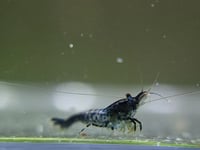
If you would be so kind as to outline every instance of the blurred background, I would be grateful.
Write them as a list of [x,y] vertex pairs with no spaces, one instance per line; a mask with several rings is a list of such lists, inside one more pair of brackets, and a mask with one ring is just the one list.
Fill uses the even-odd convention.
[[[200,1],[196,0],[125,0],[121,1],[111,0],[40,0],[0,0],[0,113],[0,136],[56,136],[73,137],[78,135],[77,131],[85,125],[77,123],[68,130],[62,131],[52,125],[50,117],[67,117],[74,113],[93,108],[102,108],[124,96],[128,92],[135,96],[142,88],[146,89],[150,87],[159,72],[159,77],[157,83],[153,85],[152,90],[165,96],[190,92],[199,90],[200,78],[200,71],[199,67],[200,61],[200,11],[199,7]],[[136,117],[143,122],[143,131],[133,134],[128,138],[138,137],[161,138],[168,140],[174,139],[178,141],[187,140],[191,142],[200,142],[199,118],[200,92],[170,98],[170,102],[163,100],[146,104],[139,109]],[[89,135],[102,136],[108,130],[93,128],[88,128]],[[159,97],[151,96],[151,100]]]

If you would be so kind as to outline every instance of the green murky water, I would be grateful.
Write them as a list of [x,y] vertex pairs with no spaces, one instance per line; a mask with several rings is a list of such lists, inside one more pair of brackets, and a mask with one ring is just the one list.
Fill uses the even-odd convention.
[[[84,126],[78,123],[66,131],[61,131],[57,128],[53,127],[49,120],[54,116],[67,117],[73,113],[93,108],[103,108],[119,98],[124,96],[128,91],[134,95],[143,88],[149,88],[159,72],[158,83],[154,85],[152,91],[168,96],[199,90],[200,78],[199,60],[200,18],[199,1],[146,0],[122,1],[109,1],[87,0],[51,1],[1,0],[0,5],[0,111],[0,135],[5,136],[43,136],[47,137],[56,136],[77,136],[77,131]],[[150,138],[178,141],[187,141],[193,143],[199,143],[199,93],[196,93],[173,97],[168,101],[164,100],[148,103],[140,108],[136,115],[144,124],[143,132],[138,132],[133,135],[127,135],[127,138]],[[102,129],[89,128],[86,133],[91,136],[110,136],[110,131]],[[119,137],[124,137],[123,133],[115,133]],[[159,98],[154,96],[149,99]]]

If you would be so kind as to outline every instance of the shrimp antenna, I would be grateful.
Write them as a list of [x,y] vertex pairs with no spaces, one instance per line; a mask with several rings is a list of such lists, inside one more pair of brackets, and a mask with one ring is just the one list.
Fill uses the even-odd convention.
[[143,75],[141,70],[138,64],[137,68],[139,75],[140,83],[142,87],[142,92],[144,88],[143,78]]
[[171,98],[178,97],[179,96],[192,95],[198,93],[200,93],[200,90],[195,90],[197,91],[192,91],[179,94],[176,94],[164,97],[162,95],[155,93],[151,92],[150,95],[152,93],[161,97],[162,98],[155,99],[148,101],[145,102],[145,104],[148,103],[161,100],[165,100]]
[[123,98],[119,96],[109,95],[100,94],[90,93],[74,92],[67,91],[61,90],[53,90],[53,91],[49,89],[47,91],[46,88],[40,86],[32,85],[26,85],[17,83],[1,82],[0,81],[0,85],[12,86],[26,88],[36,88],[41,90],[45,90],[46,93],[52,92],[55,93],[62,93],[60,94],[64,93],[62,94],[74,95],[89,96],[95,96],[104,97],[119,98]]
[[158,72],[155,79],[149,89],[147,90],[148,92],[148,94],[156,83],[159,77],[160,73],[161,72]]
[[[149,89],[147,90],[148,94],[156,95],[160,97],[160,99],[166,99],[168,98],[164,98],[161,94],[153,92],[150,92],[153,87],[156,83],[159,77],[160,73],[161,72],[158,72],[155,79]],[[143,105],[152,101],[152,100],[144,102],[140,105]]]
[[[167,99],[165,100],[169,101],[169,97],[165,97],[158,93],[152,92],[150,92],[153,87],[156,83],[159,77],[160,73],[161,72],[158,72],[155,79],[149,89],[148,88],[148,93],[154,95],[156,95],[160,97],[159,99]],[[151,100],[144,102],[144,104],[147,103],[154,101],[155,100]]]
[[161,98],[154,100],[156,99],[153,100],[145,101],[140,105],[143,105],[147,103],[149,103],[153,101],[164,99],[168,99],[168,97],[165,97],[158,93],[152,92],[147,93],[150,94],[155,95],[160,97]]

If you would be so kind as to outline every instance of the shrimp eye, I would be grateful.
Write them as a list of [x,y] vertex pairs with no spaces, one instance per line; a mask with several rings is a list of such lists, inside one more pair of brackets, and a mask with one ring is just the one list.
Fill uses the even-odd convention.
[[127,99],[129,100],[133,100],[133,96],[132,98],[131,94],[127,93],[126,96]]

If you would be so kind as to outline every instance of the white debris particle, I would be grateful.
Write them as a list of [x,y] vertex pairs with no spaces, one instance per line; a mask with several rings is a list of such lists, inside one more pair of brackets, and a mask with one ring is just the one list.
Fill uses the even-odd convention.
[[155,82],[157,83],[154,85],[159,86],[159,82]]
[[199,87],[200,85],[198,82],[196,85],[196,87]]
[[72,48],[71,53],[73,56],[75,53],[75,52]]
[[167,103],[171,103],[171,99],[167,98],[166,101],[167,99]]
[[81,33],[80,36],[83,37],[84,35],[85,34]]
[[39,133],[43,133],[44,129],[43,125],[39,125],[36,127],[36,131]]
[[93,38],[93,34],[89,34],[89,38]]
[[124,62],[123,58],[119,57],[117,59],[116,57],[116,62],[119,63],[123,63]]
[[71,42],[69,45],[69,48],[73,48],[74,46]]
[[149,28],[145,28],[145,32],[149,32],[151,30]]
[[176,141],[182,141],[182,139],[178,137],[177,136]]
[[193,144],[196,144],[196,141],[194,140],[189,141]]
[[157,146],[160,146],[160,142],[157,142]]
[[88,78],[88,74],[86,73],[84,73],[83,76],[84,79],[87,79]]
[[64,36],[68,35],[67,34],[67,32],[63,32]]
[[167,37],[166,33],[165,35],[164,33],[162,36],[163,39],[166,39]]
[[152,3],[150,6],[153,8],[154,6],[155,8],[155,4]]

